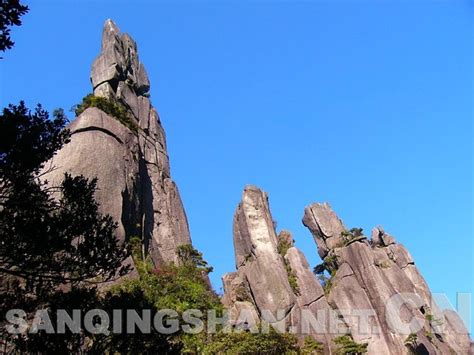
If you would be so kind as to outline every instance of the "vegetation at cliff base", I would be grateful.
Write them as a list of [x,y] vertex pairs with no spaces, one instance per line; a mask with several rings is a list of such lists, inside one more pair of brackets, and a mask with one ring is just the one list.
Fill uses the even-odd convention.
[[301,354],[306,354],[317,355],[324,354],[324,345],[318,342],[313,338],[311,336],[307,336],[304,340],[304,343],[301,349]]
[[[40,178],[49,167],[44,164],[70,139],[69,131],[65,129],[66,118],[61,110],[56,111],[52,120],[39,104],[32,112],[21,101],[19,105],[9,105],[0,116],[0,278],[1,282],[0,315],[4,321],[7,310],[20,309],[28,312],[40,309],[87,309],[97,303],[95,284],[113,279],[128,272],[128,268],[122,264],[127,256],[126,249],[119,245],[115,236],[116,224],[110,216],[100,214],[94,196],[97,180],[64,174],[64,180],[56,185],[48,184]],[[47,335],[41,332],[35,334],[12,336],[2,326],[2,340],[19,351],[28,352],[65,351],[73,345],[82,346],[81,340],[75,335]]]
[[205,350],[205,354],[238,354],[247,355],[260,354],[264,355],[285,354],[297,354],[299,349],[297,345],[297,340],[295,336],[287,333],[283,334],[279,333],[270,326],[268,333],[252,333],[244,331],[229,333],[220,333],[214,336]]
[[341,355],[350,354],[353,355],[361,355],[367,353],[368,343],[359,344],[354,341],[350,335],[337,336],[339,337],[334,338],[334,342],[338,347],[336,354]]
[[[212,290],[207,282],[207,274],[210,270],[206,261],[202,258],[202,254],[191,245],[187,244],[177,247],[178,262],[156,267],[145,257],[145,262],[139,249],[135,246],[133,254],[140,277],[127,280],[113,287],[105,296],[106,304],[124,305],[128,308],[140,310],[143,306],[150,307],[155,313],[162,309],[177,310],[180,327],[184,325],[184,311],[191,309],[202,310],[203,329],[207,329],[208,311],[213,311],[217,317],[222,317],[224,309],[218,296]],[[97,343],[104,347],[94,349],[112,352],[128,353],[161,351],[198,354],[279,354],[296,353],[297,347],[296,337],[290,334],[281,334],[271,327],[268,333],[253,333],[248,331],[232,329],[229,333],[221,327],[214,333],[200,332],[196,334],[189,334],[181,331],[168,335],[155,333],[149,334],[119,334],[106,337],[102,336],[97,337]],[[137,245],[137,238],[133,238],[131,243]]]

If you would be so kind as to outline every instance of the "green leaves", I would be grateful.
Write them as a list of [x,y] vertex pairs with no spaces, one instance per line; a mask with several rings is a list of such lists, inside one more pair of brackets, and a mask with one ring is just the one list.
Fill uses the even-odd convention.
[[338,354],[342,355],[347,354],[357,355],[367,353],[367,349],[368,343],[359,344],[354,341],[351,336],[347,335],[342,335],[344,336],[339,336],[335,338],[334,339],[334,343],[339,346],[337,351],[337,355]]
[[287,333],[283,334],[277,332],[274,328],[270,327],[267,334],[262,332],[256,333],[244,332],[246,331],[227,333],[219,333],[214,336],[206,348],[205,354],[246,354],[250,355],[257,354],[267,355],[280,354],[296,354],[298,349],[297,344],[297,340],[295,336]]
[[301,349],[301,353],[304,354],[308,354],[315,355],[324,354],[324,345],[318,342],[310,336],[307,336],[304,341],[303,347]]
[[179,260],[182,265],[193,267],[208,273],[212,272],[213,268],[203,259],[202,253],[197,250],[190,244],[185,244],[177,247],[177,255]]
[[23,5],[17,0],[2,0],[1,4],[0,19],[0,51],[4,52],[5,51],[12,48],[14,44],[10,36],[11,26],[20,26],[22,23],[20,17],[27,13],[29,9],[27,6]]
[[109,99],[91,94],[84,97],[81,103],[73,108],[77,117],[88,108],[91,107],[95,107],[101,110],[116,119],[135,133],[137,133],[139,128],[136,121],[131,115],[125,106],[115,100]]

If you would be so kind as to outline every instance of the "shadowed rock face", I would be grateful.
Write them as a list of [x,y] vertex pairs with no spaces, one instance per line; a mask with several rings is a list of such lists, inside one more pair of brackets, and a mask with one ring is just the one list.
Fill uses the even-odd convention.
[[89,178],[98,177],[98,189],[96,196],[102,213],[110,214],[119,225],[117,234],[121,242],[133,236],[141,237],[146,248],[155,263],[176,261],[176,249],[178,245],[191,243],[187,220],[177,186],[171,179],[165,136],[158,114],[150,102],[148,96],[150,85],[146,71],[138,56],[136,44],[128,34],[123,34],[111,20],[107,20],[104,25],[101,52],[92,64],[91,81],[94,95],[117,101],[127,108],[130,118],[138,129],[132,131],[116,119],[96,108],[88,108],[68,126],[72,133],[71,142],[63,147],[45,168],[55,168],[44,176],[52,184],[59,184],[65,172],[75,175],[81,174]]
[[[409,350],[405,342],[410,333],[416,333],[416,350],[424,349],[430,354],[469,354],[470,338],[462,321],[456,313],[451,311],[442,312],[434,302],[429,288],[417,269],[409,252],[381,227],[374,228],[370,240],[356,231],[349,232],[328,204],[312,204],[305,209],[303,222],[312,233],[324,266],[332,274],[329,284],[324,289],[313,273],[303,253],[295,247],[290,232],[282,231],[277,237],[266,193],[253,186],[247,186],[234,216],[234,244],[237,271],[223,276],[224,291],[223,303],[230,311],[230,317],[234,324],[250,326],[262,319],[275,325],[281,324],[296,333],[301,341],[309,334],[324,346],[327,355],[338,351],[333,339],[345,328],[357,343],[368,343],[368,354],[405,354]],[[274,315],[279,309],[284,311],[279,319],[268,320],[263,313],[267,309]],[[304,326],[308,321],[308,312],[315,320],[310,328]],[[239,317],[239,311],[251,317]]]

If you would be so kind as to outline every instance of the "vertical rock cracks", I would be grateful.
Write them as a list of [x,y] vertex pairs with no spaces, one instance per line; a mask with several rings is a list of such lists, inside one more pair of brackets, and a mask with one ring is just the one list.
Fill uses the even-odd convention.
[[46,168],[55,167],[44,176],[52,184],[57,184],[62,180],[64,172],[98,178],[98,189],[96,196],[102,212],[109,214],[119,223],[117,234],[122,242],[133,236],[141,236],[146,252],[155,264],[165,262],[176,261],[176,249],[178,245],[191,243],[188,224],[177,186],[171,178],[165,135],[158,113],[151,104],[149,97],[150,84],[145,68],[139,59],[136,43],[128,34],[122,33],[112,20],[107,20],[104,25],[100,55],[93,62],[91,73],[91,81],[94,96],[104,98],[125,107],[131,121],[130,125],[124,125],[115,118],[95,107],[88,108],[69,125],[72,134],[71,141],[58,152]]
[[[370,240],[358,229],[348,230],[329,205],[316,203],[305,208],[303,222],[313,236],[319,255],[324,262],[319,268],[319,272],[325,269],[331,275],[326,277],[324,288],[314,275],[303,253],[295,247],[289,232],[283,232],[277,237],[266,194],[255,186],[249,186],[244,189],[242,201],[238,206],[234,218],[234,244],[237,271],[223,276],[224,292],[223,302],[231,311],[231,321],[238,326],[243,320],[238,317],[239,311],[251,309],[254,324],[261,320],[276,325],[283,323],[287,330],[293,331],[302,340],[309,335],[324,346],[325,353],[329,354],[338,351],[333,339],[347,331],[355,342],[368,344],[367,350],[369,354],[405,354],[409,350],[406,343],[409,334],[416,334],[416,350],[425,349],[431,354],[469,354],[470,339],[467,331],[458,315],[451,311],[441,311],[433,300],[431,293],[408,251],[381,227],[374,228]],[[406,327],[413,318],[420,320],[420,327]],[[245,290],[244,295],[250,295],[244,300],[238,298],[239,290]],[[308,327],[308,319],[313,319],[312,327]],[[274,317],[280,309],[282,318]],[[273,317],[267,317],[264,311],[269,311]]]
[[[335,353],[337,348],[333,340],[345,329],[355,342],[368,344],[368,354],[406,354],[408,334],[414,350],[423,349],[431,354],[469,354],[470,336],[456,312],[440,310],[433,301],[431,292],[407,250],[380,227],[373,228],[370,239],[357,229],[348,230],[328,204],[315,203],[305,208],[303,222],[313,236],[322,263],[314,270],[322,276],[323,284],[316,277],[305,256],[294,244],[291,233],[284,231],[277,236],[266,193],[254,186],[246,186],[234,216],[233,225],[236,271],[223,276],[224,294],[221,301],[229,311],[231,322],[239,327],[251,327],[262,320],[275,327],[296,333],[301,341],[308,335],[323,345],[325,354]],[[121,32],[110,19],[104,23],[101,52],[92,64],[91,81],[94,96],[113,102],[125,108],[129,122],[124,122],[96,107],[89,107],[70,123],[71,141],[62,148],[45,167],[44,179],[56,187],[62,180],[65,172],[99,179],[96,197],[102,212],[111,215],[118,224],[117,237],[123,242],[136,235],[142,239],[144,251],[155,264],[177,261],[176,246],[191,243],[189,227],[177,186],[171,178],[165,135],[159,116],[149,99],[150,83],[145,69],[139,58],[136,44],[130,36]],[[422,328],[400,332],[392,320],[397,318],[405,327],[411,319],[422,321]],[[394,298],[402,301],[396,309],[388,307]],[[357,315],[363,311],[370,311],[365,323]]]

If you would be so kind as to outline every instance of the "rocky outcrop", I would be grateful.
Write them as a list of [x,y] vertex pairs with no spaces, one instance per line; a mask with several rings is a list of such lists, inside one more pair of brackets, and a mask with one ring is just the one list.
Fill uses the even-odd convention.
[[[294,246],[293,238],[289,232],[282,231],[277,237],[266,194],[254,186],[247,186],[244,191],[242,201],[237,208],[234,218],[234,241],[236,265],[237,270],[223,277],[224,290],[223,303],[230,311],[232,324],[250,326],[263,320],[284,330],[297,334],[301,342],[308,334],[322,345],[326,354],[337,353],[338,349],[335,338],[347,333],[358,344],[366,343],[368,354],[404,354],[408,352],[436,354],[469,354],[470,338],[462,321],[456,313],[451,311],[441,311],[433,300],[431,293],[408,251],[381,227],[374,228],[370,239],[357,228],[348,230],[328,204],[312,204],[305,209],[303,224],[308,227],[313,236],[323,263],[315,268],[315,272],[320,274],[323,284],[316,278],[303,253]],[[251,317],[241,317],[241,312]]]
[[[322,281],[318,280],[303,253],[295,247],[291,232],[283,231],[277,236],[266,193],[254,186],[246,186],[234,216],[233,230],[236,270],[223,276],[224,294],[221,301],[229,311],[232,324],[239,327],[250,328],[263,321],[279,329],[297,334],[300,341],[309,335],[320,343],[326,354],[337,353],[336,337],[346,333],[357,343],[367,343],[368,354],[404,354],[410,349],[417,353],[442,354],[468,354],[472,346],[469,335],[460,317],[454,312],[440,310],[433,300],[428,286],[416,266],[409,252],[381,227],[374,228],[369,239],[360,229],[348,230],[328,204],[312,204],[305,209],[303,223],[313,235],[322,264],[315,268]],[[122,107],[126,116],[120,118],[94,107],[86,108],[69,126],[72,135],[70,143],[66,144],[46,166],[43,176],[51,186],[58,186],[66,173],[98,179],[97,199],[102,213],[110,214],[118,224],[117,236],[123,243],[133,236],[140,237],[145,251],[156,265],[177,260],[176,249],[179,245],[191,243],[188,224],[177,186],[171,178],[165,135],[159,116],[149,99],[150,83],[145,69],[138,56],[136,44],[130,36],[121,32],[110,19],[104,25],[101,52],[92,64],[91,81],[94,95]]]
[[[247,186],[244,190],[241,202],[238,206],[234,216],[234,226],[233,230],[236,266],[238,271],[224,275],[223,280],[224,292],[223,303],[230,311],[230,317],[233,324],[238,325],[246,324],[250,325],[263,321],[282,330],[290,331],[301,335],[299,340],[303,341],[305,335],[311,335],[325,346],[328,354],[330,350],[330,336],[325,332],[328,322],[328,313],[330,309],[321,286],[314,276],[304,255],[293,244],[293,238],[289,232],[283,231],[277,237],[266,193],[254,186]],[[322,311],[323,317],[313,321],[311,325],[303,325],[302,310],[315,314]],[[246,314],[254,315],[250,322]]]
[[[458,315],[453,312],[443,313],[434,302],[428,286],[416,267],[412,257],[406,249],[380,227],[373,228],[371,241],[363,235],[359,229],[347,230],[328,204],[314,204],[307,207],[302,221],[310,230],[317,243],[319,253],[332,275],[328,299],[330,306],[343,312],[344,320],[349,326],[353,339],[359,343],[368,342],[368,354],[401,354],[407,352],[407,339],[410,334],[416,334],[416,344],[411,345],[417,351],[426,351],[431,354],[468,354],[470,341],[467,331]],[[367,311],[368,328],[354,312]]]
[[91,81],[94,95],[105,98],[125,107],[130,123],[125,125],[114,117],[94,107],[88,108],[69,125],[72,134],[71,141],[63,147],[46,167],[47,171],[45,177],[51,185],[58,185],[66,172],[91,178],[98,177],[98,189],[95,197],[100,204],[101,212],[109,214],[118,222],[117,236],[122,242],[133,236],[138,236],[142,239],[145,249],[155,263],[176,261],[176,249],[178,245],[191,243],[188,224],[177,186],[171,178],[165,135],[159,116],[149,99],[150,83],[145,69],[138,56],[136,42],[127,34],[122,33],[110,19],[104,23],[101,52],[92,64]]
[[[234,217],[234,238],[236,265],[239,273],[248,285],[257,309],[261,313],[265,310],[272,312],[278,321],[287,315],[295,305],[296,299],[286,275],[286,271],[283,259],[277,250],[278,242],[269,208],[266,194],[253,186],[247,186],[244,191],[242,201],[239,205]],[[276,316],[277,309],[282,313]]]

